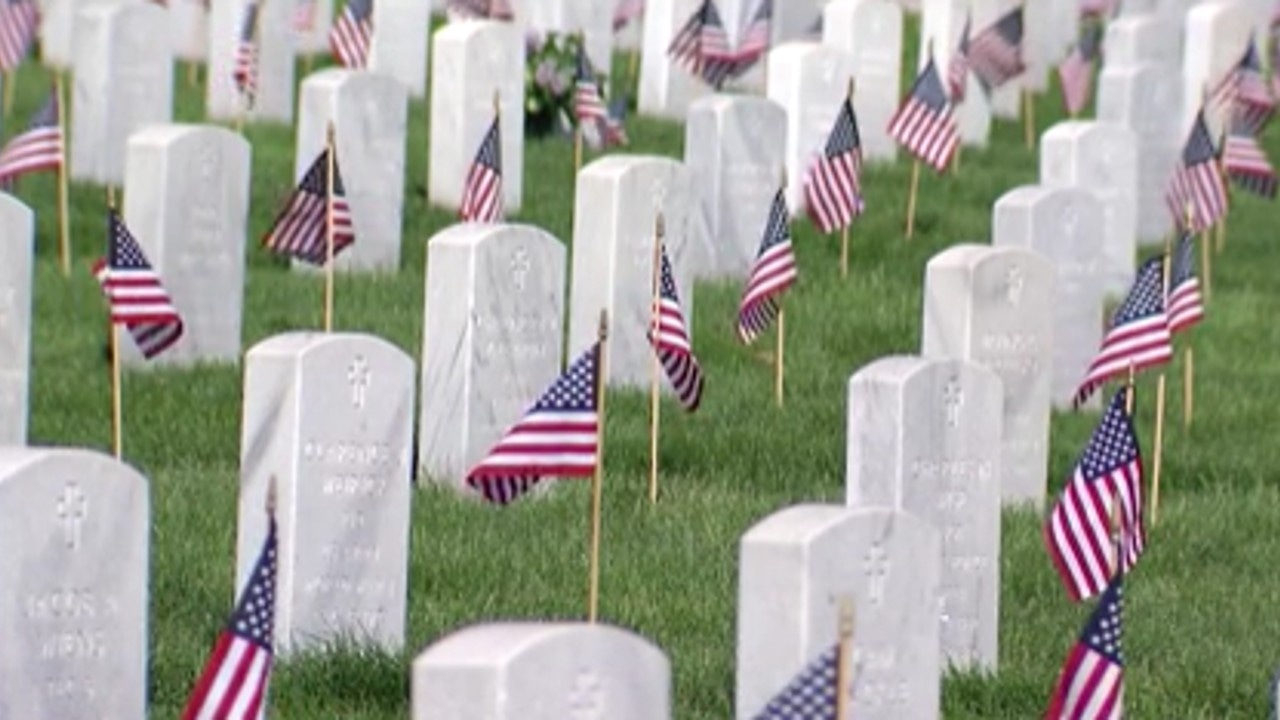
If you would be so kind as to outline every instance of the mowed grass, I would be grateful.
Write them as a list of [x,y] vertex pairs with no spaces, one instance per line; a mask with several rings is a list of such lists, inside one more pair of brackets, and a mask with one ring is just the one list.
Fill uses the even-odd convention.
[[[662,499],[655,507],[647,502],[647,402],[639,394],[613,392],[608,403],[601,619],[633,629],[663,646],[673,662],[676,718],[716,720],[732,717],[739,535],[758,520],[791,503],[843,503],[846,380],[875,357],[918,350],[924,263],[949,244],[988,241],[991,205],[1003,192],[1037,180],[1035,155],[1025,147],[1020,123],[996,122],[988,150],[967,150],[958,177],[923,176],[916,238],[905,242],[902,231],[910,164],[875,165],[866,174],[868,214],[854,227],[850,278],[839,278],[837,243],[798,221],[794,239],[802,278],[788,300],[787,404],[773,405],[770,368],[732,336],[738,284],[701,284],[684,295],[694,295],[695,344],[709,377],[704,409],[690,416],[665,403],[661,446]],[[1273,269],[1274,207],[1246,197],[1233,212],[1227,250],[1216,257],[1207,321],[1193,333],[1198,387],[1194,428],[1181,427],[1180,365],[1172,368],[1160,521],[1150,532],[1149,551],[1128,582],[1126,630],[1128,716],[1136,718],[1257,718],[1265,714],[1267,682],[1280,661],[1280,624],[1274,621],[1274,598],[1280,597],[1276,423],[1280,373],[1274,310],[1280,279]],[[443,635],[469,625],[497,620],[581,619],[585,616],[588,484],[568,482],[544,499],[499,510],[429,488],[414,492],[406,649],[398,656],[351,650],[281,662],[272,685],[272,718],[406,718],[411,658]],[[240,419],[240,366],[213,366],[126,374],[125,457],[151,479],[153,498],[150,691],[153,717],[177,715],[232,604]],[[106,312],[88,266],[104,247],[104,190],[83,184],[71,188],[76,266],[69,280],[57,269],[55,185],[51,176],[25,179],[16,193],[38,212],[31,443],[109,448],[109,372],[103,356]],[[1036,513],[1010,511],[1003,521],[1000,668],[994,676],[949,676],[942,685],[946,718],[1020,718],[1038,717],[1089,606],[1069,602],[1045,555]],[[425,105],[415,101],[410,109],[402,264],[397,274],[339,278],[335,329],[374,333],[416,357],[420,355],[425,243],[453,214],[427,208],[422,191],[427,165]],[[243,347],[282,331],[319,327],[322,293],[319,279],[293,274],[256,245],[292,185],[293,133],[287,126],[250,125],[254,166]],[[552,138],[526,144],[524,207],[515,217],[572,240],[572,147]],[[1049,486],[1060,488],[1097,418],[1091,414],[1054,416]],[[634,117],[629,123],[632,152],[682,157],[682,128]],[[11,136],[45,97],[47,75],[30,65],[20,72],[16,107],[5,124]],[[203,99],[176,71],[178,121],[201,122]],[[1150,455],[1155,379],[1141,379],[1140,433]],[[1063,115],[1053,91],[1037,100],[1041,130]],[[914,65],[914,24],[909,24],[906,76]]]

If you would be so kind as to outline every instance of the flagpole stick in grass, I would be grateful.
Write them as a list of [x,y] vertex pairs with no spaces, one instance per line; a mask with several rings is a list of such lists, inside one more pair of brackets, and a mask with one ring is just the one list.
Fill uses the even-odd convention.
[[597,424],[597,457],[592,481],[591,500],[591,526],[589,554],[588,620],[593,623],[597,621],[598,611],[600,563],[602,487],[605,444],[605,405],[607,365],[608,314],[607,310],[601,310],[598,331],[599,353],[597,359],[595,383]]
[[[112,446],[114,455],[118,461],[122,456],[122,373],[120,357],[119,326],[112,319],[109,324],[110,330],[111,372],[112,432]],[[107,186],[107,204],[109,212],[114,212],[116,207],[115,186]]]
[[921,163],[918,157],[913,159],[912,171],[909,192],[906,223],[905,238],[909,241],[912,237],[914,232],[915,216],[920,175]]
[[1194,403],[1194,348],[1189,344],[1184,348],[1183,357],[1183,380],[1184,384],[1183,397],[1183,421],[1184,429],[1188,429],[1192,426]]
[[70,277],[71,255],[68,197],[68,182],[66,166],[66,149],[65,140],[67,133],[64,73],[58,72],[55,76],[55,91],[57,96],[59,129],[64,139],[62,155],[57,171],[59,230],[59,251],[61,267],[64,277]]
[[1130,360],[1128,366],[1128,373],[1126,383],[1127,392],[1125,400],[1126,414],[1132,416],[1134,412],[1134,405],[1135,399],[1134,390],[1136,379],[1136,370],[1134,362]]
[[850,720],[850,694],[847,690],[852,682],[851,671],[855,622],[855,611],[852,599],[846,596],[841,599],[838,632],[839,642],[837,654],[836,701],[837,702],[835,720]]
[[326,127],[326,179],[325,222],[326,248],[324,314],[324,332],[332,332],[334,297],[334,261],[335,249],[334,212],[333,203],[335,188],[335,131],[331,120]]
[[[1164,421],[1166,396],[1166,372],[1162,369],[1157,379],[1156,412],[1154,435],[1154,452],[1152,480],[1151,517],[1152,527],[1157,523],[1158,513],[1163,447]],[[1167,298],[1169,288],[1172,245],[1172,235],[1166,241],[1165,255],[1163,259],[1163,270],[1162,297]]]
[[1027,88],[1022,88],[1022,96],[1023,118],[1025,143],[1028,150],[1034,150],[1036,145],[1036,132],[1035,103],[1033,94],[1031,90]]
[[785,353],[785,307],[783,298],[778,299],[778,311],[776,321],[776,346],[775,369],[775,396],[778,407],[782,407],[784,403]]
[[[850,227],[851,223],[844,225],[841,231],[841,278],[847,278],[848,274],[848,263],[850,236]],[[852,105],[856,84],[855,78],[851,76],[848,81],[846,100]]]
[[[661,362],[655,347],[652,360],[650,394],[650,460],[648,493],[651,504],[656,504],[658,495],[659,435],[660,412]],[[656,214],[653,259],[650,330],[652,342],[658,343],[661,307],[661,256],[665,231],[664,217],[660,211]]]

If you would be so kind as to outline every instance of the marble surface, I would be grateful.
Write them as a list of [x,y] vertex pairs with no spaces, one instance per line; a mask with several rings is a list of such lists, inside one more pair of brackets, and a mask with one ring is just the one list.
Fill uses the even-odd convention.
[[208,25],[209,29],[206,93],[206,114],[209,120],[220,119],[233,120],[243,115],[249,122],[262,121],[290,124],[294,121],[295,87],[295,32],[292,25],[294,6],[290,0],[260,2],[259,17],[258,88],[253,107],[249,109],[234,83],[233,77],[237,40],[243,21],[246,0],[225,0],[213,3]]
[[0,445],[26,445],[28,436],[34,258],[35,246],[34,212],[26,205],[11,195],[0,193]]
[[864,161],[896,161],[898,145],[888,132],[888,126],[902,98],[902,77],[903,10],[894,0],[836,0],[827,4],[824,11],[823,44],[843,50],[852,58],[851,73],[857,80],[854,98],[855,113],[858,121]]
[[426,94],[428,54],[430,34],[423,29],[431,26],[430,7],[421,0],[376,0],[373,5],[372,23],[375,30],[370,44],[369,69],[398,80],[413,98],[424,98]]

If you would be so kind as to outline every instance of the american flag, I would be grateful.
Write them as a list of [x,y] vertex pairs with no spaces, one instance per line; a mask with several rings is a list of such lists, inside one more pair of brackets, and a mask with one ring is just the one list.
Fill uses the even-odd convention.
[[272,672],[278,551],[276,523],[273,516],[269,521],[268,533],[247,585],[241,593],[234,611],[218,637],[210,657],[183,712],[182,720],[215,720],[265,717],[266,700]]
[[940,172],[948,167],[959,145],[960,139],[951,103],[943,87],[934,61],[931,57],[925,67],[917,78],[909,94],[891,120],[888,130],[893,137],[908,150]]
[[1168,322],[1171,334],[1180,332],[1197,324],[1202,320],[1204,311],[1199,282],[1195,272],[1194,240],[1192,233],[1182,232],[1172,260],[1170,275],[1170,287],[1167,302]]
[[373,30],[372,23],[373,0],[347,0],[345,7],[331,29],[329,41],[334,58],[342,65],[349,68],[363,69],[367,64]]
[[859,131],[852,103],[847,97],[843,102],[823,153],[816,157],[806,176],[804,185],[808,215],[821,232],[828,233],[848,227],[864,208],[860,184],[860,175],[862,160]]
[[579,122],[594,121],[609,114],[601,95],[598,78],[584,49],[579,48],[576,61],[574,105],[575,116]]
[[1078,41],[1067,58],[1059,65],[1058,70],[1065,108],[1071,116],[1080,113],[1087,104],[1092,84],[1094,62],[1100,53],[1103,36],[1103,26],[1095,22],[1089,22],[1082,27]]
[[1127,374],[1131,366],[1136,371],[1168,362],[1172,357],[1171,337],[1164,300],[1163,255],[1149,259],[1139,268],[1133,285],[1124,301],[1117,310],[1100,348],[1076,393],[1073,403],[1078,408],[1103,384],[1110,379]]
[[645,8],[645,0],[618,0],[613,17],[613,28],[615,32],[622,30],[626,25],[639,18],[643,15]]
[[596,343],[581,356],[552,384],[526,413],[467,475],[466,482],[488,501],[497,504],[508,504],[529,491],[546,477],[590,477],[595,471],[598,460],[599,424],[597,392],[600,344]]
[[749,344],[765,331],[778,313],[778,300],[797,279],[797,272],[793,253],[789,224],[789,217],[784,192],[779,190],[774,199],[766,225],[759,251],[747,281],[738,311],[737,333],[742,343]]
[[507,0],[448,0],[445,10],[447,19],[452,22],[474,19],[484,19],[511,20],[515,16]]
[[967,92],[967,81],[970,70],[969,56],[970,48],[971,16],[966,18],[959,43],[956,50],[949,59],[948,76],[948,88],[952,101],[956,103],[963,102]]
[[1187,208],[1191,207],[1191,224],[1189,229],[1198,232],[1210,227],[1227,212],[1227,200],[1225,184],[1220,171],[1217,153],[1205,122],[1205,115],[1203,109],[1196,116],[1195,122],[1184,148],[1181,161],[1170,180],[1166,192],[1166,203],[1176,223],[1183,223]]
[[649,339],[681,403],[690,412],[696,411],[700,403],[704,386],[704,377],[698,361],[694,354],[668,256],[664,245],[661,252],[659,288],[655,322],[656,328],[650,328]]
[[1241,59],[1218,84],[1211,96],[1210,105],[1215,115],[1225,114],[1229,118],[1240,118],[1253,136],[1259,134],[1275,113],[1275,102],[1267,84],[1255,43],[1251,39]]
[[704,0],[673,39],[668,49],[668,54],[677,64],[717,89],[736,72],[737,60],[729,45],[728,36],[713,0]]
[[[321,152],[294,191],[263,241],[264,246],[274,252],[292,257],[322,267],[328,260],[328,232],[329,210],[327,203],[327,170],[330,150],[326,149]],[[334,258],[355,240],[349,205],[346,201],[340,172],[335,154],[333,165],[333,195],[332,200],[333,252]]]
[[1112,536],[1115,503],[1119,501],[1120,567],[1126,572],[1136,564],[1145,547],[1142,487],[1143,474],[1141,454],[1133,424],[1125,405],[1129,388],[1122,388],[1116,392],[1062,492],[1046,520],[1044,538],[1055,568],[1073,600],[1086,599],[1102,591],[1115,571],[1117,546]]
[[477,154],[466,178],[460,205],[460,219],[465,222],[475,222],[494,223],[503,222],[504,216],[501,152],[500,119],[496,112],[494,119],[483,139]]
[[1023,26],[1023,7],[1019,6],[1001,17],[996,23],[980,32],[973,40],[969,53],[969,64],[975,75],[990,89],[995,89],[1022,73],[1026,68],[1022,58]]
[[837,720],[839,644],[835,644],[825,651],[806,667],[755,716],[752,720]]
[[772,24],[774,4],[774,0],[760,0],[757,8],[742,36],[735,54],[737,59],[738,67],[737,74],[741,74],[767,53],[772,41]]
[[1231,128],[1224,141],[1222,151],[1222,168],[1229,180],[1242,190],[1273,200],[1277,194],[1277,175],[1265,152],[1247,122],[1240,117],[1233,119]]
[[1123,648],[1123,574],[1116,574],[1107,586],[1075,645],[1069,653],[1050,701],[1050,706],[1045,716],[1046,720],[1120,720],[1123,716],[1124,661]]
[[176,343],[183,333],[184,325],[180,314],[137,243],[116,211],[108,209],[108,247],[107,256],[98,260],[93,267],[93,272],[109,302],[112,323],[124,325],[130,333],[143,356],[150,360]]
[[233,79],[237,88],[245,97],[251,106],[257,91],[258,70],[257,19],[259,8],[257,0],[250,0],[245,6],[243,19],[238,39],[233,74]]
[[25,132],[11,139],[0,153],[0,182],[10,182],[28,173],[61,168],[64,155],[63,136],[57,89],[55,88],[46,102],[33,117]]
[[26,56],[34,40],[40,21],[39,8],[34,0],[0,0],[0,71],[7,73],[16,69]]
[[314,30],[317,11],[317,4],[318,0],[295,0],[294,14],[292,20],[292,26],[295,32],[302,33],[306,33]]

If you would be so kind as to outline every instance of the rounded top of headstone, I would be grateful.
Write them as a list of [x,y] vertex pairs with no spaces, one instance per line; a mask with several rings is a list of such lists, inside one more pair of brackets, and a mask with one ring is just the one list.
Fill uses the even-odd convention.
[[714,94],[701,97],[690,103],[688,111],[691,115],[695,113],[704,113],[723,114],[731,111],[740,112],[771,112],[785,116],[786,110],[779,103],[766,97],[751,95],[738,95]]
[[829,52],[839,53],[839,51],[816,40],[791,40],[776,44],[769,53],[770,59],[797,61],[801,58],[811,54]]
[[95,481],[109,478],[111,483],[121,480],[146,486],[146,479],[136,468],[105,453],[87,448],[71,448],[0,446],[0,489],[8,482],[29,473],[43,482],[54,475],[74,475],[73,479],[80,481]]
[[617,177],[641,168],[655,168],[675,170],[682,166],[680,162],[668,157],[652,155],[629,155],[608,155],[591,162],[581,169],[580,175],[613,177]]
[[83,6],[75,12],[77,16],[88,19],[99,20],[118,14],[132,14],[144,17],[148,15],[162,20],[167,18],[167,8],[158,4],[149,2],[100,2]]
[[390,74],[363,69],[356,69],[334,66],[312,72],[305,77],[302,84],[303,88],[331,88],[336,90],[348,84],[374,89],[378,92],[399,92],[407,96],[408,87]]
[[997,246],[973,244],[960,244],[947,249],[935,255],[927,264],[927,271],[939,270],[962,269],[972,272],[987,262],[1016,260],[1021,263],[1037,266],[1036,270],[1044,276],[1052,277],[1053,271],[1050,261],[1040,254],[1022,247],[1010,246]]
[[130,146],[166,146],[180,142],[202,139],[214,139],[218,142],[235,144],[242,147],[247,151],[250,147],[248,140],[242,135],[222,126],[207,124],[177,123],[150,124],[130,134],[126,142]]
[[471,626],[454,632],[428,646],[414,661],[415,668],[434,665],[474,665],[478,666],[505,665],[511,660],[540,645],[548,644],[572,648],[589,643],[615,648],[629,648],[652,654],[665,660],[665,655],[659,647],[647,638],[620,627],[602,623],[570,622],[499,622]]
[[1127,126],[1121,123],[1101,120],[1066,120],[1053,125],[1042,136],[1042,141],[1080,141],[1089,136],[1107,136],[1114,137],[1116,141],[1130,145],[1136,150],[1138,139],[1137,134]]
[[859,368],[851,377],[849,382],[850,386],[856,383],[892,384],[905,387],[918,377],[933,372],[986,376],[982,379],[991,382],[999,382],[999,376],[985,365],[967,361],[959,358],[947,357],[928,358],[914,355],[896,355],[879,358]]
[[779,510],[753,525],[741,537],[741,544],[777,544],[781,545],[810,544],[829,532],[840,528],[850,521],[878,521],[886,523],[903,523],[913,532],[929,533],[934,531],[924,520],[912,514],[886,507],[851,507],[843,505],[813,504],[797,504]]
[[561,241],[542,228],[530,224],[516,223],[456,223],[440,230],[428,240],[428,248],[449,246],[454,247],[473,246],[494,238],[515,238],[540,242],[553,242],[563,245]]
[[322,351],[331,347],[357,344],[370,349],[375,349],[408,357],[399,347],[378,336],[364,333],[328,333],[316,331],[294,331],[274,335],[259,342],[249,349],[245,358],[261,356],[300,356]]
[[437,30],[431,41],[436,44],[443,43],[465,42],[476,36],[488,34],[510,34],[516,37],[520,34],[512,22],[486,19],[469,19],[465,21],[448,23]]

